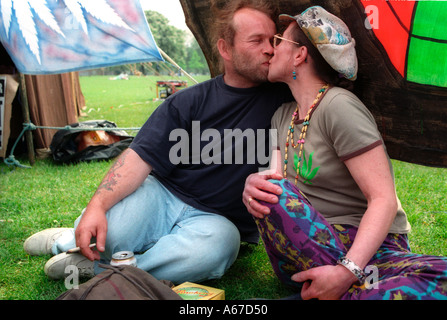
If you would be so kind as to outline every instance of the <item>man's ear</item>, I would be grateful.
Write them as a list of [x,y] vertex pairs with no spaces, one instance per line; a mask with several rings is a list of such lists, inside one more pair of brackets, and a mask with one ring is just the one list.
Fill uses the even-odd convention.
[[231,60],[232,56],[231,49],[230,47],[225,40],[221,38],[217,42],[217,47],[219,51],[220,54],[224,60]]

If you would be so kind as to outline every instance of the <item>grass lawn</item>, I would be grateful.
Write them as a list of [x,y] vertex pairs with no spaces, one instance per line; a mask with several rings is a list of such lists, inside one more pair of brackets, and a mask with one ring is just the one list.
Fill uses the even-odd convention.
[[[0,300],[51,300],[66,290],[63,281],[54,281],[47,279],[43,271],[44,264],[51,256],[31,257],[23,251],[23,242],[30,235],[45,228],[58,227],[71,227],[74,220],[85,206],[111,164],[111,161],[84,163],[73,165],[56,165],[50,159],[40,160],[30,169],[17,168],[12,170],[2,163],[0,165]],[[406,210],[413,228],[410,238],[413,251],[420,253],[447,256],[447,205],[445,199],[447,183],[447,169],[431,168],[393,160],[396,178],[397,191],[403,206]],[[155,95],[155,77],[130,78],[130,80],[111,81],[106,77],[81,77],[81,83],[87,106],[85,112],[87,116],[80,119],[82,121],[89,119],[105,119],[116,122],[119,127],[140,127],[160,102],[151,101]],[[268,298],[279,298],[291,294],[275,277],[262,245],[251,245],[243,244],[238,260],[222,279],[204,283],[225,290],[227,299]],[[23,164],[27,164],[26,158],[19,158]]]

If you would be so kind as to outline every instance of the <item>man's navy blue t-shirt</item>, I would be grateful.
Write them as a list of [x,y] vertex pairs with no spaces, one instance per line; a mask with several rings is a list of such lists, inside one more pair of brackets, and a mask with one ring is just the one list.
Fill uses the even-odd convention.
[[266,84],[252,88],[235,88],[226,85],[221,75],[207,81],[182,90],[166,99],[153,113],[138,133],[130,147],[145,161],[153,167],[152,174],[169,190],[187,204],[204,211],[215,213],[225,216],[238,227],[243,241],[258,242],[258,233],[252,217],[247,211],[242,201],[242,194],[246,178],[252,173],[268,166],[270,121],[277,108],[284,102],[292,100],[290,92],[286,86],[281,84]]

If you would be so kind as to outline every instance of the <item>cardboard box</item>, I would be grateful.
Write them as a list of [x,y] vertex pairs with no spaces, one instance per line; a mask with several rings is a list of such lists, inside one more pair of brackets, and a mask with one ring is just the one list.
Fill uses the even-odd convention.
[[219,289],[201,285],[189,282],[185,282],[173,288],[174,291],[178,294],[185,300],[225,300],[225,294],[224,290]]

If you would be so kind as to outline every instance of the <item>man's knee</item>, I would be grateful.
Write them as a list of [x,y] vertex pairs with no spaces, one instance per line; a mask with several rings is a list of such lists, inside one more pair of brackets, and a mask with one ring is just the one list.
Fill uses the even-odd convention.
[[220,264],[222,267],[222,274],[233,264],[237,257],[239,252],[240,244],[240,236],[239,232],[236,227],[230,231],[227,230],[224,235],[219,235],[215,237],[214,245],[208,250],[211,257],[213,257],[217,264]]
[[222,277],[235,261],[238,255],[240,246],[240,235],[238,229],[233,225],[227,225],[223,228],[211,231],[207,239],[200,244],[195,244],[197,250],[191,250],[195,253],[190,257],[187,268],[195,268],[197,271],[197,281],[212,279],[216,279]]

